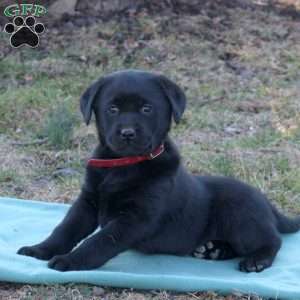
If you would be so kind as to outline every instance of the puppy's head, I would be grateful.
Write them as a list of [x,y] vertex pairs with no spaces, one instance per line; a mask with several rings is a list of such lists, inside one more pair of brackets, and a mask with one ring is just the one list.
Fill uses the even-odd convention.
[[92,84],[84,93],[81,98],[80,105],[82,114],[87,125],[89,124],[93,111],[95,113],[96,123],[101,142],[106,144],[113,152],[120,156],[132,156],[144,154],[148,154],[161,144],[165,138],[170,127],[172,115],[177,124],[180,120],[185,108],[186,100],[184,93],[177,85],[165,77],[148,72],[133,70],[127,70],[114,73],[100,79]]

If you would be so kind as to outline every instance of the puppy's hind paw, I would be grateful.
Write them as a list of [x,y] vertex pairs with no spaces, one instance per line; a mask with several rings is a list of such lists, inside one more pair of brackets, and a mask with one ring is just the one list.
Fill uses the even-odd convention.
[[[193,256],[198,258],[207,259],[212,259],[210,255],[211,254],[211,250],[214,249],[214,245],[211,241],[207,243],[196,248],[194,252],[193,251]],[[215,256],[217,255],[212,255]],[[217,248],[216,250],[218,250]]]
[[250,258],[249,256],[249,258],[242,260],[239,264],[239,269],[240,271],[249,273],[250,272],[260,272],[267,268],[271,265],[271,262],[267,259],[261,260],[257,260],[254,258]]
[[223,260],[230,259],[234,257],[236,257],[236,255],[231,247],[228,243],[220,241],[210,241],[205,244],[198,247],[196,249],[193,253],[193,256],[198,258],[216,260]]

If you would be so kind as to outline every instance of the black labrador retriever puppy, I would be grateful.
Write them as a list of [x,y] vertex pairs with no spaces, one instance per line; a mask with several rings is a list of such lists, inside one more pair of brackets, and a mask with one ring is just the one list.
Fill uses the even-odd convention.
[[[278,212],[261,192],[246,184],[231,178],[221,177],[193,176],[181,165],[178,151],[168,136],[172,117],[177,124],[181,118],[186,105],[186,98],[182,90],[173,82],[163,76],[138,70],[126,70],[111,74],[95,82],[83,94],[80,105],[86,123],[89,124],[93,111],[95,115],[97,129],[100,142],[87,166],[85,182],[78,198],[72,206],[63,221],[58,225],[47,239],[37,245],[21,248],[17,253],[49,261],[49,267],[61,271],[96,269],[113,257],[130,248],[151,254],[160,253],[179,255],[192,255],[202,245],[207,245],[207,249],[211,249],[212,241],[216,241],[219,248],[224,250],[219,258],[238,256],[243,257],[239,265],[239,270],[247,272],[259,272],[271,265],[281,245],[280,233],[296,232],[300,227],[300,218],[291,219]],[[101,230],[90,236],[100,225]]]

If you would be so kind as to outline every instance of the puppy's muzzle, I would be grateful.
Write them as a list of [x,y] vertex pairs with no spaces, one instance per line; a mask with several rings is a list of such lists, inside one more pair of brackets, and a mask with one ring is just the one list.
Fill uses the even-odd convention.
[[131,127],[126,127],[128,128],[124,128],[120,130],[120,138],[124,141],[130,142],[131,141],[135,140],[137,135],[135,129]]

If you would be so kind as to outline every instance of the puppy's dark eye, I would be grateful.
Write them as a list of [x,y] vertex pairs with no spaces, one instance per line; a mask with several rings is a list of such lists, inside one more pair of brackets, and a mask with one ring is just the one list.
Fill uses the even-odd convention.
[[147,104],[143,105],[143,107],[141,108],[141,112],[144,114],[150,114],[152,111],[152,106],[148,104]]
[[112,105],[107,109],[109,110],[107,110],[110,115],[115,115],[119,114],[119,109],[116,105]]

